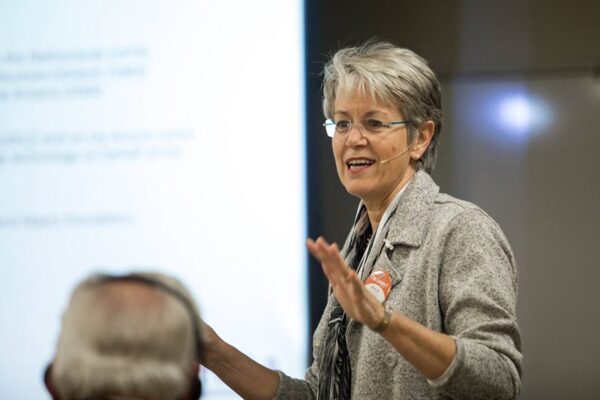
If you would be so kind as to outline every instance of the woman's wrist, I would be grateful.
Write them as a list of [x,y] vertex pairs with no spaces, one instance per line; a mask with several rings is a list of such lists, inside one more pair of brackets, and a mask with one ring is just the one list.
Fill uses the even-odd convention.
[[230,345],[218,337],[216,337],[206,348],[202,363],[206,368],[214,372],[221,366],[227,363],[229,349]]
[[383,314],[382,315],[378,320],[378,322],[373,326],[370,329],[376,332],[380,333],[384,331],[389,325],[391,321],[393,313],[390,307],[386,305],[382,305]]

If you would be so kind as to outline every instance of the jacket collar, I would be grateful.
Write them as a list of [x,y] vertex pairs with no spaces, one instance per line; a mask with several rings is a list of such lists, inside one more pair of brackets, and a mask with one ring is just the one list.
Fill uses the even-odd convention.
[[391,245],[402,244],[414,247],[419,247],[423,242],[431,217],[431,209],[436,197],[439,192],[439,188],[427,172],[418,170],[402,195],[395,212],[390,221],[390,225],[386,240]]

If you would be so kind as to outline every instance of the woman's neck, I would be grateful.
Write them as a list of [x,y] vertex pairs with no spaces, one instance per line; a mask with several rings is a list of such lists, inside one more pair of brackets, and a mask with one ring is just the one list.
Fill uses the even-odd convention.
[[385,211],[385,209],[370,210],[368,206],[367,209],[368,216],[372,229],[373,232],[376,232],[380,221]]
[[398,193],[400,193],[414,175],[414,171],[411,171],[411,173],[407,174],[403,180],[397,185],[395,189],[382,198],[376,199],[362,199],[365,205],[373,233],[376,232],[386,210]]

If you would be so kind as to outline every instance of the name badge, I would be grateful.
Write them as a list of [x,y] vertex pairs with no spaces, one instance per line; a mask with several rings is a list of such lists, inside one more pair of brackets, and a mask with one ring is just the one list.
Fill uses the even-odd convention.
[[365,285],[368,290],[375,295],[375,296],[380,303],[383,303],[389,294],[391,289],[392,284],[391,277],[389,273],[385,271],[373,271],[370,275],[366,280]]

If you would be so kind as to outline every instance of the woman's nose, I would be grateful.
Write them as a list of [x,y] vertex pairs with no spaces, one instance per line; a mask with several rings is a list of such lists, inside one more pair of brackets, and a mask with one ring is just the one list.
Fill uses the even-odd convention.
[[350,128],[347,134],[346,144],[350,146],[362,145],[366,144],[366,138],[363,133],[362,129],[364,129],[363,125],[356,123],[358,124],[351,124]]

